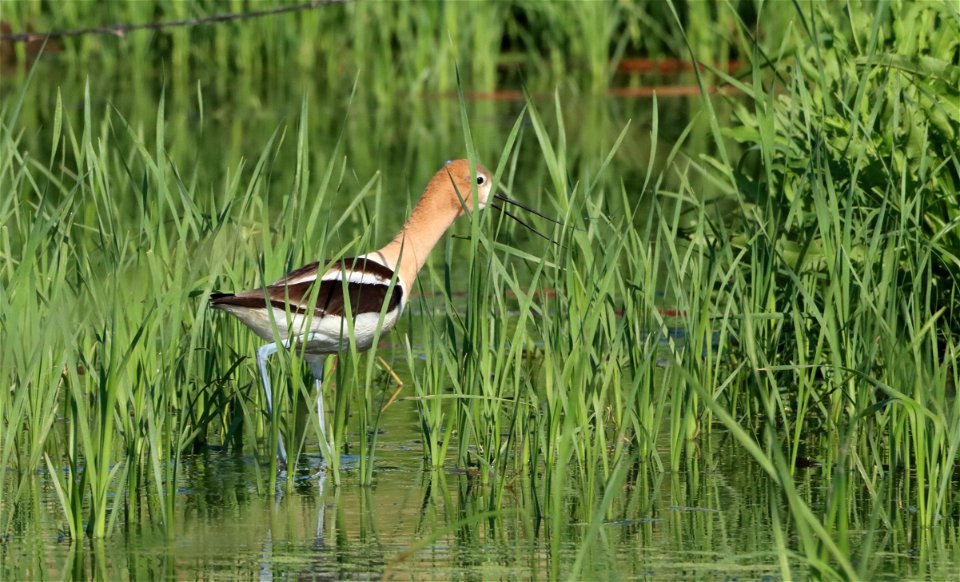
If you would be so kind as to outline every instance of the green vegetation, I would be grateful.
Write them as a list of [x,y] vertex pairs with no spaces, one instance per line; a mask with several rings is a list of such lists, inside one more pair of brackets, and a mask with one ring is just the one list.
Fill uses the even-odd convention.
[[[702,496],[703,474],[731,464],[756,483],[754,507],[737,527],[770,530],[773,544],[754,550],[784,578],[870,579],[885,574],[938,577],[958,558],[960,407],[957,397],[960,272],[960,90],[960,15],[949,2],[821,4],[668,5],[574,4],[575,16],[523,1],[475,12],[466,4],[356,4],[268,22],[249,44],[232,38],[240,24],[132,37],[125,58],[170,64],[170,90],[157,97],[141,84],[115,102],[95,85],[21,77],[16,91],[4,86],[0,128],[0,535],[14,538],[45,515],[42,489],[53,487],[59,528],[70,540],[105,539],[141,528],[158,528],[171,540],[183,515],[178,489],[186,457],[215,448],[259,458],[250,477],[262,498],[293,491],[319,451],[312,381],[297,353],[271,366],[278,403],[268,418],[252,357],[257,340],[236,322],[208,311],[209,291],[250,287],[318,257],[359,252],[379,244],[399,224],[421,185],[444,159],[465,154],[491,165],[503,190],[564,222],[562,227],[531,218],[556,244],[536,238],[497,212],[475,213],[435,251],[400,327],[375,351],[327,359],[328,443],[353,458],[328,454],[331,486],[376,485],[382,460],[380,430],[398,406],[417,407],[425,482],[445,492],[449,470],[459,470],[457,508],[420,535],[422,545],[456,530],[463,540],[531,535],[543,542],[552,579],[598,573],[644,576],[636,548],[620,565],[608,525],[630,520],[641,542],[655,538],[649,518],[667,480],[671,507],[726,509],[720,492]],[[691,55],[705,63],[694,78],[702,97],[681,132],[666,125],[672,105],[654,97],[630,123],[603,104],[618,57],[640,53]],[[270,95],[228,95],[289,57],[301,71],[318,71],[333,107],[297,97],[281,128],[270,127],[255,114]],[[504,63],[524,55],[520,70],[531,92],[520,106],[470,101],[471,91],[495,89]],[[59,63],[88,63],[106,40],[66,44]],[[116,9],[115,21],[149,21],[158,8],[144,1]],[[18,21],[53,27],[39,3],[14,4]],[[301,470],[276,471],[278,430]],[[572,63],[588,95],[570,95],[569,80],[554,90]],[[744,467],[718,459],[716,438],[733,444]],[[446,39],[417,33],[440,23],[460,32]],[[144,71],[104,59],[128,83]],[[306,81],[299,75],[262,90],[282,93]],[[57,17],[56,29],[82,20],[75,6]],[[424,96],[457,91],[456,63],[464,70],[459,100]],[[694,544],[710,537],[706,520],[694,522]],[[410,553],[385,555],[391,569],[402,568]],[[319,42],[304,30],[337,30]],[[742,75],[727,71],[734,58],[744,63]],[[522,67],[549,71],[533,79]],[[209,75],[221,66],[235,77]]]

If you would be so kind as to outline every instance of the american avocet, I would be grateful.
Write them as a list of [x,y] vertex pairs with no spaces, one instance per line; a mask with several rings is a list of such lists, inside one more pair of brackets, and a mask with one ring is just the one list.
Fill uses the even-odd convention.
[[[211,305],[234,315],[267,342],[256,351],[256,358],[269,410],[273,407],[271,387],[266,365],[268,358],[280,349],[295,346],[304,350],[304,356],[316,381],[318,414],[322,440],[326,436],[322,392],[323,358],[348,347],[347,304],[353,319],[354,336],[358,350],[367,350],[372,346],[378,327],[383,335],[394,327],[406,303],[416,278],[431,250],[455,220],[468,210],[483,209],[491,197],[492,173],[477,163],[474,175],[467,160],[450,161],[434,175],[400,232],[388,244],[377,251],[357,257],[323,263],[315,262],[290,272],[269,286],[231,294],[215,293],[210,296]],[[497,194],[492,197],[503,202],[515,204],[539,215],[543,215],[505,196]],[[279,454],[285,463],[287,455],[280,437]],[[476,182],[476,205],[473,199],[474,178]]]

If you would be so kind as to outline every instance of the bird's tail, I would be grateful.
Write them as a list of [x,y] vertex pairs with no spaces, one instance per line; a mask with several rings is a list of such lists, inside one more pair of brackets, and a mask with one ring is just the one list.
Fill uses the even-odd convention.
[[209,302],[211,306],[215,308],[218,308],[225,302],[222,300],[231,298],[235,296],[235,294],[231,293],[212,292],[209,297]]

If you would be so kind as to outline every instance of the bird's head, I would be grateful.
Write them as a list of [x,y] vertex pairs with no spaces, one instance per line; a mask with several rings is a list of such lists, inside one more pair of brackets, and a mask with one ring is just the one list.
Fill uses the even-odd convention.
[[[465,208],[471,211],[484,208],[491,194],[492,174],[487,168],[480,164],[475,165],[475,176],[471,171],[469,160],[462,159],[449,161],[435,175],[428,186],[428,192],[437,197],[444,203],[456,208],[457,216],[465,215]],[[476,204],[474,200],[473,187],[476,183]]]

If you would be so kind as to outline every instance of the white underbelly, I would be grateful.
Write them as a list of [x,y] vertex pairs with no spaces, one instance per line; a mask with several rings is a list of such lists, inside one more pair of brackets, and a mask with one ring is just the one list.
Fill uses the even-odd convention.
[[[306,353],[327,354],[336,353],[349,347],[350,329],[347,321],[343,317],[327,315],[321,317],[292,313],[288,314],[284,310],[274,307],[267,309],[252,309],[223,305],[218,307],[232,314],[238,318],[264,340],[270,342],[310,336],[306,346]],[[385,314],[381,325],[379,312],[362,313],[354,318],[354,327],[353,331],[358,351],[364,351],[372,347],[378,326],[381,339],[396,325],[402,310],[402,303],[398,308]],[[276,325],[276,336],[273,330]]]

